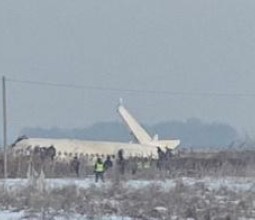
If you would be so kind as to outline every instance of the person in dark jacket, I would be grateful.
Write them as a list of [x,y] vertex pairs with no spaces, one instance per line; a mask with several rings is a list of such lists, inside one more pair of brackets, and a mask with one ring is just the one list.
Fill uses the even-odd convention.
[[166,154],[166,160],[169,161],[173,156],[172,150],[166,147],[166,151],[165,156]]
[[79,177],[79,173],[80,161],[79,161],[77,156],[75,156],[72,161],[71,164],[72,169],[75,171],[77,177]]
[[118,152],[117,165],[119,169],[119,171],[123,176],[125,172],[125,160],[123,154],[124,154],[123,149],[120,149]]
[[109,155],[108,155],[104,163],[105,167],[106,171],[107,170],[113,166],[113,163]]
[[99,177],[103,183],[104,182],[104,178],[105,166],[101,159],[102,158],[98,158],[96,163],[95,166],[95,181],[97,184]]
[[164,164],[165,164],[165,154],[161,149],[160,147],[157,147],[158,158],[157,163],[157,167],[160,171],[162,169]]

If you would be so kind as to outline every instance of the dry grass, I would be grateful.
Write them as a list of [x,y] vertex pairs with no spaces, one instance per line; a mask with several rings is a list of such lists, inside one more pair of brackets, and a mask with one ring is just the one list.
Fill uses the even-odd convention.
[[[5,209],[27,210],[30,213],[42,213],[43,216],[49,216],[41,219],[54,219],[54,216],[65,215],[72,213],[77,213],[82,216],[85,215],[92,219],[99,219],[103,216],[107,215],[128,216],[134,219],[183,219],[192,218],[197,220],[230,219],[237,219],[241,217],[251,218],[255,218],[255,190],[249,190],[245,192],[236,192],[226,188],[222,188],[218,190],[209,190],[205,184],[198,183],[193,186],[187,186],[177,177],[202,177],[206,176],[217,177],[233,176],[244,177],[255,177],[255,151],[226,151],[214,153],[186,153],[172,159],[165,164],[165,168],[160,171],[156,169],[156,161],[152,161],[152,165],[149,169],[142,168],[138,169],[135,175],[131,175],[131,170],[129,165],[129,161],[126,161],[126,171],[125,175],[118,174],[114,168],[111,173],[107,173],[107,180],[111,179],[112,183],[110,187],[104,186],[100,187],[93,185],[86,189],[78,188],[75,186],[70,186],[51,190],[41,193],[33,187],[27,187],[16,190],[8,191],[0,190],[0,206]],[[59,162],[46,160],[42,161],[37,158],[24,157],[20,158],[8,157],[9,173],[11,177],[25,177],[29,161],[32,159],[34,166],[37,171],[41,169],[45,170],[46,177],[68,177],[75,176],[68,162]],[[174,177],[178,179],[175,188],[167,190],[163,190],[159,185],[152,184],[143,188],[136,189],[123,184],[126,180],[133,179],[139,179],[162,180]],[[92,174],[93,166],[87,166],[84,176]],[[0,166],[0,176],[3,170]],[[0,154],[0,162],[3,160]]]
[[193,186],[187,186],[180,179],[174,188],[169,190],[164,190],[158,185],[152,184],[145,187],[137,189],[129,187],[121,183],[115,183],[107,187],[100,187],[93,185],[86,189],[78,188],[75,186],[69,186],[40,193],[32,187],[25,188],[12,191],[7,191],[0,190],[0,205],[6,209],[26,210],[30,213],[43,213],[48,216],[53,216],[74,213],[94,219],[109,215],[124,216],[128,216],[134,219],[184,219],[191,218],[199,220],[222,219],[237,219],[241,217],[255,218],[255,191],[238,192],[232,191],[226,188],[221,188],[218,190],[210,190],[203,184],[198,183]]
[[[125,174],[126,178],[148,179],[168,178],[186,176],[194,177],[213,176],[255,176],[255,151],[223,151],[214,153],[204,152],[186,152],[172,158],[164,163],[164,168],[160,173],[156,166],[156,161],[152,159],[150,168],[145,169],[143,168],[138,168],[136,174],[132,175],[133,160],[126,160],[126,170]],[[9,177],[15,178],[20,177],[26,177],[29,162],[32,161],[34,168],[39,172],[42,168],[47,177],[76,177],[75,173],[70,164],[70,161],[66,160],[60,161],[52,160],[48,158],[42,160],[39,156],[24,156],[14,157],[10,155],[8,157],[8,171]],[[85,163],[80,165],[80,172],[82,178],[93,174],[93,165],[89,165]],[[0,153],[0,177],[3,177],[3,157]],[[115,172],[118,169],[114,169]],[[141,160],[143,159],[139,159],[137,161]]]

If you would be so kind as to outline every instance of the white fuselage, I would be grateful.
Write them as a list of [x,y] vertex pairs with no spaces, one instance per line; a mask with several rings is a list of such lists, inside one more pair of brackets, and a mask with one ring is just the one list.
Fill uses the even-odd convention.
[[17,154],[21,153],[23,154],[27,153],[37,147],[48,147],[53,146],[56,150],[56,154],[58,157],[75,156],[87,155],[90,156],[115,155],[122,148],[126,157],[135,156],[150,157],[148,156],[157,157],[157,151],[156,147],[147,145],[136,144],[130,143],[114,142],[94,141],[88,141],[69,139],[55,139],[33,138],[28,138],[18,142],[13,149],[14,153]]

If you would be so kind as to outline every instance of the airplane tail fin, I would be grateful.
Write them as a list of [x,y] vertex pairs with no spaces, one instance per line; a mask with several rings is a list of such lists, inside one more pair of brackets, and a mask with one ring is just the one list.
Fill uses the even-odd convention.
[[152,139],[148,133],[136,120],[127,110],[121,103],[118,107],[118,111],[120,115],[124,121],[130,129],[132,133],[139,143],[143,144],[147,144],[151,142],[152,140]]
[[180,140],[176,139],[177,140],[159,140],[157,133],[153,138],[148,133],[136,120],[127,110],[122,104],[121,102],[120,105],[118,107],[118,112],[128,127],[131,131],[134,136],[140,144],[142,144],[159,147],[164,148],[166,147],[170,149],[174,149],[180,144]]

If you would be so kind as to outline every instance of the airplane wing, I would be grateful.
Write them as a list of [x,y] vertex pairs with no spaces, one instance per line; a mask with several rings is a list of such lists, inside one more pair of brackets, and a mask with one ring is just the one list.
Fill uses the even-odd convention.
[[118,110],[118,112],[126,124],[132,132],[133,134],[140,144],[146,144],[152,141],[152,139],[148,133],[146,131],[136,120],[127,110],[123,105],[119,105]]

